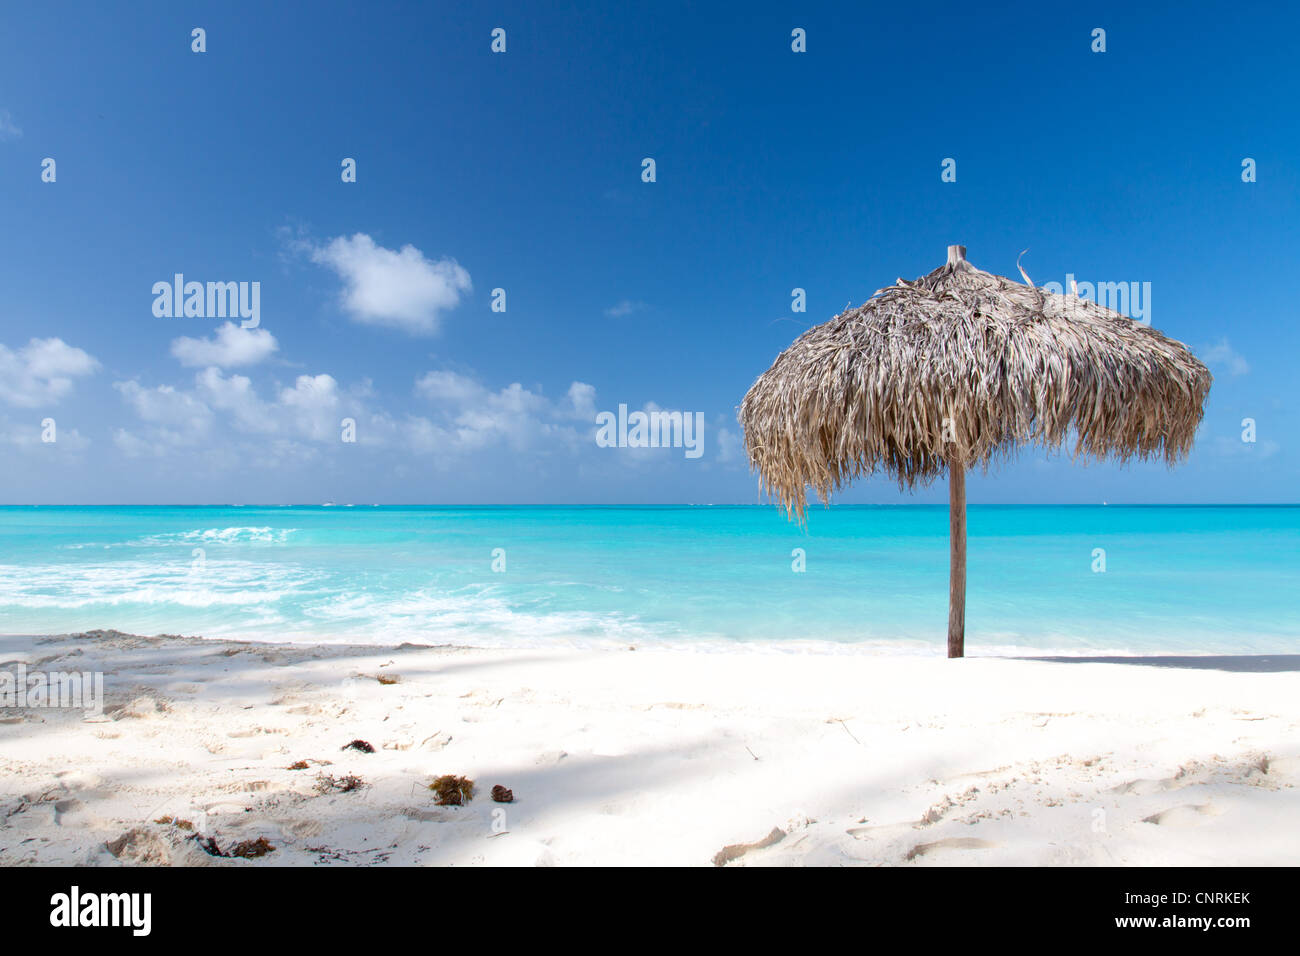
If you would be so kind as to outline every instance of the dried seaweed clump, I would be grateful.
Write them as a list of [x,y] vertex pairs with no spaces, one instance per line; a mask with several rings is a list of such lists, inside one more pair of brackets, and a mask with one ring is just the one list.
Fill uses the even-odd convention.
[[226,855],[232,857],[249,859],[261,857],[277,849],[264,837],[259,837],[254,840],[245,840],[235,845]]
[[367,741],[360,739],[355,739],[340,749],[343,750],[352,749],[364,753],[371,754],[375,752],[375,748]]
[[259,837],[254,840],[246,840],[238,843],[228,851],[222,851],[214,838],[195,834],[193,838],[200,847],[211,856],[225,858],[239,858],[250,859],[262,857],[277,849],[264,837]]
[[494,802],[503,803],[511,803],[514,799],[512,790],[500,785],[495,785],[492,789],[491,794],[491,798]]
[[444,775],[435,778],[429,786],[430,790],[436,794],[436,804],[446,806],[459,806],[469,802],[473,798],[475,791],[475,783],[467,777],[454,775]]
[[333,792],[347,793],[360,789],[365,786],[364,779],[356,775],[346,775],[341,777],[325,774],[318,774],[315,784],[316,789],[321,795]]
[[308,769],[309,765],[306,760],[299,760],[288,766],[287,769],[295,771]]
[[214,837],[206,837],[197,833],[192,837],[198,845],[203,850],[210,855],[216,857],[224,857],[225,855],[220,849]]
[[164,816],[155,820],[154,823],[162,825],[172,825],[180,829],[188,831],[192,831],[194,827],[191,821],[170,816]]

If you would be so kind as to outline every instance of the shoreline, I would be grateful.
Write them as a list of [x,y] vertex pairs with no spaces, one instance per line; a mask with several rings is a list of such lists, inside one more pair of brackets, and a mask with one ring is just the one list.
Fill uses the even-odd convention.
[[[1292,865],[1300,849],[1293,821],[1300,812],[1300,704],[1293,692],[1300,655],[1153,655],[1105,659],[776,654],[742,648],[710,654],[658,646],[619,650],[296,644],[91,632],[79,635],[0,637],[0,670],[103,672],[105,696],[102,716],[62,707],[0,710],[0,864],[349,865]],[[465,806],[438,806],[427,784],[443,773],[469,776],[478,790]],[[276,849],[255,860],[212,856],[192,837],[199,831],[224,851],[263,838]],[[494,784],[512,789],[515,803],[492,802]],[[368,741],[374,753],[341,749],[354,739]]]
[[[513,635],[481,636],[465,640],[424,641],[400,635],[381,643],[368,642],[349,632],[335,637],[281,629],[284,639],[272,640],[261,635],[235,636],[219,631],[209,634],[160,633],[152,635],[109,627],[55,634],[0,633],[0,647],[7,641],[23,641],[101,633],[152,640],[160,638],[275,647],[318,648],[351,648],[359,651],[397,648],[534,653],[538,652],[617,653],[630,650],[650,654],[745,656],[946,659],[946,646],[939,641],[914,638],[891,640],[839,640],[828,638],[742,639],[714,636],[667,637],[638,635],[598,638],[552,635],[521,639]],[[1234,670],[1243,662],[1277,660],[1300,662],[1300,654],[1285,650],[1201,648],[1189,642],[1188,646],[1169,652],[1118,645],[1082,645],[1064,638],[1059,644],[1044,646],[966,642],[966,659],[1135,663],[1156,662],[1172,658],[1236,662]]]

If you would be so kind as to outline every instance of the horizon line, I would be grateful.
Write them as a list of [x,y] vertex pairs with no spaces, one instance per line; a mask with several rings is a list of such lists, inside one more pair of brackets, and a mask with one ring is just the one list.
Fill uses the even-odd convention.
[[[46,502],[42,503],[0,503],[0,508],[312,508],[645,508],[753,508],[783,510],[782,505],[772,504],[715,502],[603,503],[517,503],[503,502],[481,503],[429,503],[413,502],[360,504],[355,502],[299,503],[272,502],[142,503],[119,502],[107,503]],[[1270,508],[1283,507],[1300,507],[1298,502],[1072,502],[968,502],[967,507],[1158,507],[1181,508],[1246,507]],[[854,508],[949,508],[948,503],[908,502],[887,503],[840,503],[808,507],[809,511]]]

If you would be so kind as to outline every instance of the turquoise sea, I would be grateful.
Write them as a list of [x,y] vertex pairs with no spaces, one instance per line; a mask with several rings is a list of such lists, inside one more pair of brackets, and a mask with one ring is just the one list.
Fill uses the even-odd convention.
[[[941,506],[845,506],[813,510],[803,530],[771,507],[675,506],[577,507],[356,506],[0,507],[0,633],[53,633],[99,628],[278,641],[416,642],[492,646],[673,644],[708,649],[744,642],[767,648],[796,648],[942,654],[947,612],[947,510]],[[972,506],[969,511],[968,653],[1300,653],[1300,507]],[[805,571],[795,572],[795,549],[803,549]]]

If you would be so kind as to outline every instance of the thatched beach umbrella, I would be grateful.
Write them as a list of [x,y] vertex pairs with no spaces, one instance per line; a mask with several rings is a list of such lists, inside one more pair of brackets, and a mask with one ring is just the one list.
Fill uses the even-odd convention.
[[907,489],[948,472],[950,487],[950,582],[948,657],[961,657],[964,650],[966,532],[965,473],[1030,442],[1053,448],[1072,436],[1075,455],[1127,459],[1163,457],[1171,466],[1189,452],[1211,382],[1210,371],[1181,344],[1132,319],[1069,293],[1056,294],[976,269],[966,261],[964,246],[949,246],[947,263],[928,275],[879,290],[871,299],[802,334],[749,389],[739,410],[746,448],[761,485],[794,517],[804,520],[809,486],[825,504],[835,489],[881,468]]

